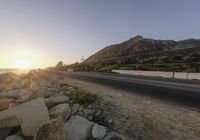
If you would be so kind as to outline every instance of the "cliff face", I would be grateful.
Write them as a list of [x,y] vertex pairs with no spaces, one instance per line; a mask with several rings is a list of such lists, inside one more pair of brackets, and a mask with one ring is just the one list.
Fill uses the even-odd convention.
[[[180,41],[166,40],[156,40],[152,39],[144,38],[141,36],[137,36],[135,37],[130,39],[122,43],[113,45],[106,47],[95,54],[91,56],[82,63],[93,64],[102,62],[106,63],[108,61],[112,60],[113,62],[121,60],[127,57],[127,58],[131,59],[137,57],[139,57],[138,58],[140,62],[141,57],[144,59],[148,59],[149,55],[150,55],[154,57],[160,56],[158,57],[165,56],[166,56],[166,52],[169,58],[169,60],[172,53],[173,55],[172,57],[177,54],[178,56],[182,55],[183,58],[189,55],[191,55],[191,53],[195,53],[200,52],[200,40],[194,39],[189,39]],[[187,55],[187,49],[191,49],[190,50]],[[184,49],[186,53],[181,54],[182,51],[184,51]],[[182,62],[187,61],[183,59]]]

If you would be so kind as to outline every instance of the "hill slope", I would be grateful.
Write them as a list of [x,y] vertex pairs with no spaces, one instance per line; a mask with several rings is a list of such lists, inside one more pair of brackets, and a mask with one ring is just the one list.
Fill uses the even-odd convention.
[[[101,50],[84,61],[83,63],[87,64],[108,63],[138,63],[143,63],[147,61],[154,60],[153,62],[160,61],[160,57],[164,57],[165,56],[166,61],[170,61],[167,63],[177,63],[190,62],[194,62],[194,60],[188,60],[191,59],[195,59],[193,58],[189,56],[192,55],[196,55],[194,56],[200,63],[199,55],[200,57],[200,40],[194,39],[189,39],[180,41],[166,40],[157,40],[144,38],[141,36],[137,36],[133,38],[132,38],[127,41],[123,42],[124,43],[109,46]],[[137,58],[137,62],[136,61]]]

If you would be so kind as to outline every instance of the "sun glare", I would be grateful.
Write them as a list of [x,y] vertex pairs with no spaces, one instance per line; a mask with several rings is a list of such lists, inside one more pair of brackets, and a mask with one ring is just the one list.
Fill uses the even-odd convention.
[[15,64],[15,68],[22,69],[28,69],[33,67],[32,63],[29,61],[25,59],[20,59],[16,61]]
[[[56,63],[56,61],[45,52],[41,51],[43,50],[38,50],[33,47],[28,47],[24,45],[12,45],[14,49],[11,52],[10,49],[12,47],[6,46],[0,51],[0,57],[1,59],[0,64],[0,68],[4,68],[25,69],[30,69],[45,68]],[[3,52],[10,52],[8,53],[1,53]]]

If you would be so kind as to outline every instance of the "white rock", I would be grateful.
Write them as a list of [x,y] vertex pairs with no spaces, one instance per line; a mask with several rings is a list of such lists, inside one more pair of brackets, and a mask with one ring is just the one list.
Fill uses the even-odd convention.
[[101,111],[97,110],[95,114],[95,116],[99,116],[101,113]]
[[93,120],[93,117],[92,116],[88,116],[87,119],[91,121]]
[[68,120],[71,114],[71,110],[68,104],[61,104],[57,105],[50,109],[49,112],[50,118],[53,119],[60,117],[64,120],[62,121],[64,121]]
[[45,103],[47,106],[49,108],[59,104],[68,103],[69,102],[69,98],[66,96],[58,96],[54,97],[51,97],[47,99],[45,99]]
[[69,87],[65,85],[61,88],[64,90],[68,90]]
[[64,124],[64,126],[66,134],[67,140],[87,140],[90,134],[90,131],[93,125],[94,124],[86,119],[79,116],[72,116],[68,122]]
[[89,117],[88,116],[93,114],[92,110],[88,109],[84,109],[83,112],[85,117]]
[[93,138],[100,139],[104,138],[104,137],[106,134],[106,128],[105,127],[101,125],[95,124],[92,129],[92,134]]
[[114,121],[111,119],[109,119],[108,122],[110,124]]
[[88,105],[88,109],[91,109],[92,107],[92,105]]
[[40,98],[37,99],[33,100],[16,106],[12,108],[0,112],[0,128],[17,126],[20,125],[25,136],[33,136],[37,131],[40,126],[43,122],[51,120],[49,118],[48,110],[45,104],[44,103],[44,99]]
[[85,109],[83,105],[81,105],[78,109],[78,111],[83,111]]
[[80,106],[79,104],[74,104],[72,107],[72,112],[74,113],[78,111]]
[[73,87],[72,87],[68,87],[66,90],[70,92],[75,90],[74,89]]
[[5,140],[23,140],[23,138],[15,135],[10,135],[12,136],[8,136]]

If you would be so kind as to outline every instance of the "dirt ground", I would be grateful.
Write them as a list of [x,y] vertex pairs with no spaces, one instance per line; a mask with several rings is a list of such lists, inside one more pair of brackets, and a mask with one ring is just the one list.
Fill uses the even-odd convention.
[[97,95],[99,98],[98,104],[104,109],[105,107],[104,112],[112,122],[110,127],[116,131],[124,135],[131,137],[131,139],[146,140],[200,140],[200,111],[198,108],[194,108],[176,104],[170,102],[164,101],[159,100],[152,97],[148,97],[129,92],[127,92],[109,87],[83,81],[68,78],[64,73],[57,73],[51,72],[51,75],[47,72],[40,72],[46,79],[53,80],[59,80],[66,83],[70,85],[92,93]]

